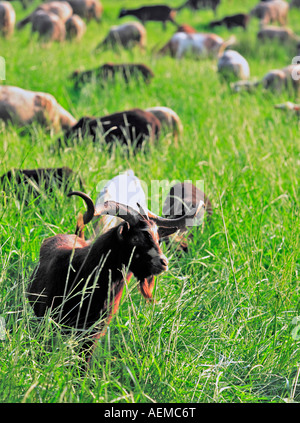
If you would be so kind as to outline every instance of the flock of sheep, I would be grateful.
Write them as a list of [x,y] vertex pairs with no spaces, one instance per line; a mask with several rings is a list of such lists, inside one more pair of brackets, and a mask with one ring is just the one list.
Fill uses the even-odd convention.
[[[147,209],[146,199],[137,177],[130,171],[118,176],[106,186],[95,202],[81,191],[74,191],[68,194],[81,197],[87,205],[86,214],[79,216],[74,233],[70,235],[60,234],[45,240],[41,246],[39,262],[30,279],[28,298],[37,316],[42,317],[51,310],[56,321],[81,332],[90,330],[81,349],[89,362],[96,340],[102,335],[113,314],[117,311],[125,283],[133,275],[137,278],[142,296],[151,300],[155,276],[168,269],[168,259],[161,251],[161,242],[178,233],[186,235],[189,219],[203,219],[205,211],[208,222],[212,212],[212,206],[205,194],[192,185],[183,183],[173,187],[165,200],[164,217],[157,216]],[[18,87],[2,85],[0,89],[0,119],[21,126],[27,126],[34,122],[62,134],[59,140],[60,145],[69,143],[75,139],[90,137],[93,142],[103,138],[107,143],[121,142],[139,148],[146,142],[157,139],[164,129],[170,132],[176,141],[183,130],[179,116],[167,107],[154,107],[144,110],[136,108],[100,117],[83,116],[78,121],[48,93],[34,92]],[[266,89],[283,89],[291,86],[298,93],[300,85],[299,78],[294,78],[300,66],[296,64],[277,70],[271,70],[260,82],[249,82],[250,70],[247,60],[234,50],[227,49],[237,43],[234,36],[226,40],[213,33],[198,33],[192,26],[177,24],[177,13],[184,7],[199,8],[203,6],[216,10],[221,0],[189,0],[176,9],[164,5],[150,6],[127,10],[122,9],[119,16],[134,16],[139,20],[112,27],[97,49],[121,47],[126,49],[137,45],[145,50],[147,39],[145,25],[147,21],[171,22],[177,30],[167,43],[156,52],[158,56],[169,54],[178,60],[188,54],[197,58],[210,56],[218,59],[218,71],[227,77],[239,80],[232,85],[234,90],[252,89],[261,83]],[[16,24],[15,11],[9,2],[0,2],[0,30],[4,37],[10,37],[16,25],[19,31],[28,23],[41,40],[49,42],[82,37],[86,29],[86,21],[101,19],[103,8],[99,0],[69,0],[44,3]],[[261,27],[257,37],[261,39],[269,38],[298,43],[298,38],[290,29],[285,27],[290,5],[282,0],[261,1],[247,14],[236,14],[211,22],[210,27],[225,25],[229,28],[240,26],[246,30],[250,17],[260,18]],[[98,68],[82,71],[75,70],[71,76],[77,89],[95,78],[99,84],[118,75],[127,82],[133,78],[149,84],[154,75],[151,69],[142,63],[121,64],[107,63]],[[59,182],[59,186],[71,188],[66,183],[73,171],[65,167],[57,169],[38,169],[11,171],[1,177],[0,182],[3,186],[11,180],[21,184],[30,179],[36,187],[42,179],[49,190],[54,177]],[[90,221],[94,222],[96,237],[85,241],[84,228]],[[188,238],[180,236],[174,239],[183,250],[188,249]],[[134,187],[134,201],[130,203],[124,193],[131,183]],[[293,103],[287,103],[284,107],[298,109]],[[294,0],[292,5],[300,7],[300,3]],[[100,216],[102,224],[96,223]],[[273,26],[274,22],[283,26]]]

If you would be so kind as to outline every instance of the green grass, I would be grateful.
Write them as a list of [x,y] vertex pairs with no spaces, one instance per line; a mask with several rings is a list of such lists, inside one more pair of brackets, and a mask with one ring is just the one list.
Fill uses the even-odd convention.
[[[132,107],[169,106],[178,113],[185,128],[177,150],[168,136],[133,157],[126,155],[119,146],[112,152],[100,145],[93,145],[87,141],[61,151],[56,148],[57,135],[48,134],[35,125],[25,135],[16,127],[1,127],[0,160],[1,174],[12,168],[70,166],[83,177],[87,193],[96,199],[98,182],[130,167],[149,187],[152,180],[203,180],[214,207],[213,224],[202,231],[198,229],[186,256],[164,249],[170,261],[170,270],[156,278],[155,303],[145,303],[133,281],[125,290],[118,313],[113,319],[106,335],[99,343],[91,367],[83,377],[79,372],[80,360],[76,352],[77,338],[63,335],[51,319],[37,321],[25,297],[28,278],[36,265],[42,239],[57,233],[73,233],[77,213],[84,208],[81,201],[66,198],[59,190],[27,204],[19,199],[14,191],[0,193],[0,316],[4,317],[7,331],[5,340],[0,341],[0,402],[7,402],[212,402],[272,402],[299,401],[299,340],[292,336],[296,317],[300,315],[299,292],[300,251],[299,220],[299,125],[296,117],[274,109],[275,103],[294,99],[285,94],[273,94],[264,92],[233,94],[216,73],[216,61],[184,59],[179,62],[168,57],[156,58],[151,49],[164,45],[175,29],[169,24],[166,32],[156,23],[147,23],[148,47],[146,53],[122,51],[118,53],[109,51],[95,55],[91,52],[103,38],[111,25],[118,23],[117,16],[121,1],[103,1],[105,11],[102,24],[91,22],[81,43],[53,44],[46,48],[31,40],[29,28],[17,33],[8,41],[1,40],[1,54],[6,60],[6,84],[50,93],[77,118],[83,115],[102,115]],[[153,69],[156,78],[147,86],[109,84],[103,89],[91,84],[77,94],[67,76],[76,68],[89,69],[107,61],[142,61]],[[238,28],[233,31],[239,41],[236,47],[249,61],[252,78],[263,76],[268,70],[289,65],[295,53],[293,47],[274,44],[259,45],[255,38],[259,23],[253,19],[247,32]],[[213,17],[212,11],[194,12],[185,10],[178,14],[178,22],[189,23],[201,31]],[[218,16],[249,10],[257,1],[246,0],[241,7],[237,1],[223,0]],[[300,10],[291,10],[288,24],[300,35]],[[18,2],[13,2],[19,21],[25,14]],[[226,39],[231,35],[225,28],[216,30]],[[124,3],[132,7],[141,3],[136,0]]]

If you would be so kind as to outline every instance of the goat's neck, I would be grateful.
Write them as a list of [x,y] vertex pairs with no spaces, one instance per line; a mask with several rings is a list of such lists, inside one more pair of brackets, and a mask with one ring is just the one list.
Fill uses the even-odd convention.
[[123,267],[128,265],[130,259],[131,253],[127,247],[127,249],[122,246],[117,235],[117,227],[115,227],[103,234],[85,248],[78,251],[79,261],[83,263],[85,259],[91,269],[94,269],[98,266],[103,269],[103,272],[110,273],[113,279],[120,279],[122,276],[121,272]]

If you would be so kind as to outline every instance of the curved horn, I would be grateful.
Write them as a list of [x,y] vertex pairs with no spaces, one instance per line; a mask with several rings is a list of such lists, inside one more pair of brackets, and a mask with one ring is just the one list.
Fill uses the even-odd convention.
[[107,201],[97,207],[97,208],[95,212],[95,216],[107,215],[116,216],[117,216],[128,222],[130,224],[136,224],[138,220],[144,219],[144,218],[141,214],[131,207],[114,201]]
[[140,214],[147,220],[149,220],[148,211],[146,211],[138,202],[137,205],[140,211]]
[[87,206],[87,211],[84,213],[83,218],[83,223],[86,224],[90,222],[93,218],[95,214],[95,207],[92,199],[86,194],[80,191],[75,191],[68,193],[68,197],[75,195],[76,195],[82,198],[85,202]]
[[194,208],[187,213],[181,217],[172,219],[167,218],[163,218],[154,214],[153,212],[149,211],[148,212],[148,217],[156,223],[158,227],[172,228],[176,228],[180,229],[186,225],[186,220],[189,219],[193,219],[199,211],[202,206],[203,206],[203,202],[200,202],[197,207]]

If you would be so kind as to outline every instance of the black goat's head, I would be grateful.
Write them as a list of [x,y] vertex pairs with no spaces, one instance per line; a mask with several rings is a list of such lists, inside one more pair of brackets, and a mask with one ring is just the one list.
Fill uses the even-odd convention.
[[120,249],[123,255],[127,255],[130,260],[129,270],[140,280],[159,274],[168,269],[168,261],[166,257],[162,252],[159,242],[162,237],[167,237],[183,227],[187,219],[194,217],[197,212],[196,208],[182,217],[173,219],[163,218],[141,208],[139,212],[131,207],[112,201],[108,201],[103,204],[96,210],[93,202],[90,197],[79,191],[68,193],[68,196],[77,195],[84,199],[87,205],[87,211],[77,223],[76,233],[80,235],[83,229],[83,225],[87,224],[95,216],[101,216],[106,215],[117,216],[125,220],[113,229],[116,233]]
[[121,9],[119,14],[119,18],[121,18],[127,15],[128,14],[126,9],[122,8],[124,9]]

